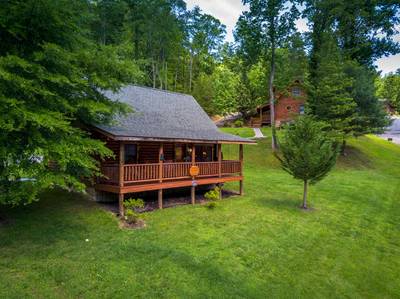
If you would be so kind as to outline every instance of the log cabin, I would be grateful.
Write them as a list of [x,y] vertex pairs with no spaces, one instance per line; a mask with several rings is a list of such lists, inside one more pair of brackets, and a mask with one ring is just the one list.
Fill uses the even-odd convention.
[[[251,140],[220,132],[205,112],[192,96],[184,94],[130,85],[122,88],[118,93],[105,92],[106,96],[112,100],[124,103],[132,107],[133,112],[123,116],[118,115],[112,125],[94,125],[89,128],[93,137],[104,141],[107,147],[113,151],[114,157],[100,162],[103,176],[98,178],[95,185],[96,195],[107,193],[118,194],[120,215],[123,215],[124,195],[148,191],[158,191],[158,205],[161,210],[163,206],[163,190],[176,188],[191,187],[191,203],[195,204],[195,190],[196,186],[220,184],[235,181],[239,182],[240,194],[243,194],[243,145],[256,143]],[[234,160],[223,160],[222,144],[238,144],[238,157]]]
[[[305,91],[300,81],[297,80],[285,90],[281,92],[276,92],[275,109],[275,124],[278,128],[283,124],[293,121],[296,116],[299,115],[304,114],[306,95]],[[267,125],[271,125],[270,110],[270,103],[265,103],[265,104],[258,106],[256,110],[256,116],[250,119],[250,125],[253,127],[259,127]]]

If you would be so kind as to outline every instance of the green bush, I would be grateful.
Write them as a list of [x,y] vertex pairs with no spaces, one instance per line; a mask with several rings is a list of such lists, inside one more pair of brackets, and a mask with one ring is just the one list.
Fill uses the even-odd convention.
[[207,202],[205,206],[209,209],[214,209],[217,205],[216,201],[220,199],[220,188],[217,187],[213,189],[204,194],[205,198],[210,202]]
[[208,202],[205,206],[209,209],[214,209],[217,205],[218,204],[214,201],[210,202]]
[[244,123],[243,120],[239,119],[234,122],[234,127],[238,128],[243,127]]
[[134,224],[138,222],[138,220],[142,218],[142,215],[136,210],[143,208],[144,208],[144,201],[141,199],[129,199],[124,202],[125,212],[125,221],[130,224]]
[[216,201],[220,199],[220,189],[219,187],[215,187],[215,188],[209,191],[204,195],[207,200],[212,201]]

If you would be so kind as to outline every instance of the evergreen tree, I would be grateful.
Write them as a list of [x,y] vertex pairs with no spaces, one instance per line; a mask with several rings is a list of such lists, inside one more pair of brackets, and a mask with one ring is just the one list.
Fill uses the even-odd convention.
[[327,33],[317,55],[319,62],[318,67],[314,71],[315,78],[312,79],[309,91],[308,107],[308,111],[318,119],[327,122],[336,133],[343,141],[356,130],[355,124],[355,120],[357,116],[356,111],[356,103],[350,93],[351,88],[353,83],[351,79],[345,72],[345,63],[342,58],[336,43],[332,35]]
[[355,122],[354,135],[360,135],[372,132],[379,132],[388,124],[387,119],[375,95],[374,81],[377,75],[373,63],[380,57],[398,53],[400,49],[399,43],[393,40],[393,36],[397,33],[396,27],[400,24],[398,13],[400,3],[396,1],[374,0],[357,0],[353,1],[341,0],[333,2],[329,0],[306,0],[305,5],[304,16],[308,18],[311,27],[310,40],[311,47],[310,60],[310,73],[312,82],[317,82],[319,78],[317,72],[320,68],[319,64],[323,62],[320,53],[326,38],[327,33],[333,35],[337,42],[341,55],[346,62],[345,74],[353,81],[348,91],[356,104],[357,113]]
[[345,68],[346,75],[352,79],[352,84],[350,90],[350,94],[357,105],[357,116],[355,120],[355,128],[354,135],[358,136],[370,133],[382,133],[389,124],[390,122],[389,118],[385,111],[383,105],[378,100],[376,96],[376,90],[375,81],[377,77],[377,74],[375,70],[365,66],[360,65],[354,61],[348,61]]
[[308,116],[301,116],[292,124],[288,126],[282,139],[280,145],[281,154],[275,156],[280,160],[282,168],[295,178],[303,181],[304,187],[302,208],[307,209],[307,205],[308,185],[317,183],[324,178],[335,165],[338,152],[334,141],[329,136],[323,123],[317,122]]
[[132,61],[123,59],[126,53],[122,50],[107,46],[95,46],[91,40],[90,24],[91,14],[90,3],[86,1],[20,0],[22,1],[9,1],[0,6],[0,112],[2,116],[0,122],[0,204],[13,204],[28,203],[37,198],[37,193],[48,187],[59,186],[70,189],[82,190],[85,186],[81,183],[83,178],[90,178],[99,173],[95,155],[101,158],[112,154],[103,143],[92,139],[80,128],[88,123],[109,121],[114,114],[126,111],[125,107],[104,97],[101,91],[106,89],[117,90],[122,82],[132,82],[139,78],[140,72]]

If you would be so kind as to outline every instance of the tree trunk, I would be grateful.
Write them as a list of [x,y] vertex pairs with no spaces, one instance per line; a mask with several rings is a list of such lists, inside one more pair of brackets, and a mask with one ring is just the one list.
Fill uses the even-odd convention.
[[271,142],[272,150],[274,153],[276,151],[277,147],[276,131],[275,120],[275,105],[274,87],[275,63],[275,45],[274,40],[271,45],[271,60],[270,69],[269,84],[270,106],[270,118],[271,122],[272,138]]
[[308,187],[308,181],[306,180],[304,180],[304,185],[303,200],[302,208],[305,209],[307,209],[307,203]]
[[174,84],[174,91],[177,91],[177,87],[178,73],[178,67],[175,68]]
[[164,76],[165,82],[164,81],[165,90],[168,90],[168,63],[169,62],[165,61],[165,72]]
[[341,149],[341,154],[342,156],[346,156],[345,150],[346,148],[346,144],[347,144],[345,139],[343,139]]
[[156,72],[154,58],[152,61],[152,80],[153,82],[152,83],[154,89],[156,86]]
[[189,92],[190,94],[192,90],[192,86],[193,70],[193,55],[194,54],[190,53],[189,70]]

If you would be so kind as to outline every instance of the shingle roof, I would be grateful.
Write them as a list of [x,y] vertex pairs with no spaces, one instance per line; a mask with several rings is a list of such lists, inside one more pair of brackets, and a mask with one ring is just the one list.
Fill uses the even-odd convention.
[[130,105],[135,111],[127,115],[116,117],[116,125],[94,125],[99,129],[121,140],[126,139],[149,140],[160,139],[187,140],[202,141],[221,142],[244,143],[253,143],[253,141],[233,135],[220,132],[208,116],[193,97],[189,95],[171,92],[144,87],[131,85],[121,88],[117,94],[110,91],[105,92],[106,96],[115,101],[119,101]]

